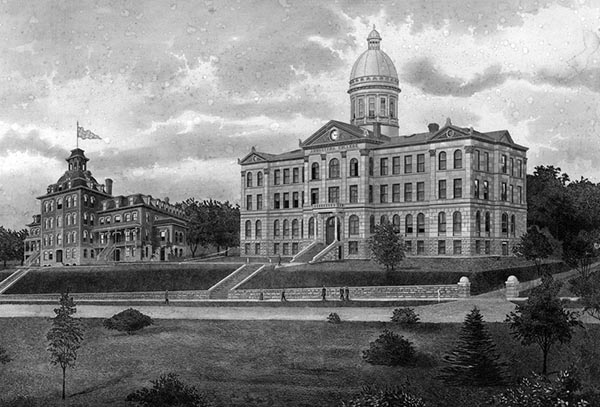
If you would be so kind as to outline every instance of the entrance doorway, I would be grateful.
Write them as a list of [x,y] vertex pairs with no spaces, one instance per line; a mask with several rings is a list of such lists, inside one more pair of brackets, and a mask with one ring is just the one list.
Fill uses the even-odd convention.
[[327,245],[331,244],[334,240],[339,240],[340,236],[340,225],[341,223],[338,217],[337,228],[337,232],[335,229],[335,219],[337,219],[333,216],[329,218],[328,218],[326,222],[326,243]]
[[165,248],[163,247],[161,247],[160,252],[160,261],[165,261]]
[[120,260],[120,249],[116,249],[114,253],[114,257],[116,262],[119,262]]
[[62,263],[63,259],[63,251],[61,250],[57,250],[56,253],[56,262],[58,263]]

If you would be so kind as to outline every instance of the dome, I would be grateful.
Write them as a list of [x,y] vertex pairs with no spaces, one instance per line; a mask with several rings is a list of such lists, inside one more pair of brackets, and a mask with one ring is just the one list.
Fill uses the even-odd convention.
[[359,56],[352,68],[350,78],[350,82],[358,78],[365,77],[384,77],[391,78],[393,82],[397,82],[398,78],[396,69],[390,57],[385,52],[380,49],[381,38],[379,32],[374,28],[367,37],[368,49]]

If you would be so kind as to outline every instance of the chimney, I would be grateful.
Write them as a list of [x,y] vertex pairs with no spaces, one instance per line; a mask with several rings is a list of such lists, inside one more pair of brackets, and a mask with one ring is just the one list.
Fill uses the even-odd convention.
[[379,138],[381,134],[381,124],[379,123],[373,123],[373,128],[374,136],[375,138]]
[[439,129],[439,124],[435,123],[430,123],[429,122],[428,127],[430,133],[434,133],[438,131]]
[[109,178],[106,178],[105,181],[105,191],[108,195],[112,195],[113,180]]
[[169,204],[169,197],[166,197],[162,200],[166,203]]

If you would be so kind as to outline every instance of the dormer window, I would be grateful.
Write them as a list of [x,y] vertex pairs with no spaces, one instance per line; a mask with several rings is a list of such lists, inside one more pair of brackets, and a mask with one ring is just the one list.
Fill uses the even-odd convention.
[[107,210],[108,208],[108,202],[104,201],[106,202],[103,202],[103,210]]
[[129,204],[130,206],[134,204],[134,197],[129,197]]

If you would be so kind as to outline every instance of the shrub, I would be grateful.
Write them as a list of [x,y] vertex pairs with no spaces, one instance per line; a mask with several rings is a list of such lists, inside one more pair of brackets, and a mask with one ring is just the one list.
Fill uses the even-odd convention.
[[9,363],[12,359],[8,354],[6,350],[1,345],[0,347],[0,364],[4,364]]
[[384,388],[379,388],[371,386],[364,386],[360,393],[347,402],[343,402],[340,404],[344,407],[377,407],[381,406],[398,407],[425,407],[426,405],[422,399],[409,393],[404,387]]
[[341,323],[341,320],[338,314],[334,312],[332,314],[331,312],[327,318],[327,322],[337,324]]
[[136,402],[139,407],[161,407],[166,406],[189,407],[204,407],[210,405],[208,398],[205,393],[199,393],[194,386],[187,385],[181,381],[175,373],[169,373],[165,375],[161,375],[159,379],[155,381],[150,382],[154,385],[150,388],[143,388],[132,393],[127,396],[126,401]]
[[419,322],[419,316],[414,311],[414,309],[410,308],[398,308],[394,310],[391,319],[392,322],[405,325],[410,325],[415,324]]
[[376,365],[399,366],[403,366],[413,364],[415,357],[415,350],[412,343],[400,335],[388,330],[385,330],[375,341],[370,343],[370,349],[363,351],[363,357],[367,363]]
[[145,327],[153,324],[153,320],[148,316],[132,308],[130,308],[119,313],[104,321],[104,326],[108,329],[122,331],[126,331],[129,335],[136,331],[140,330]]

